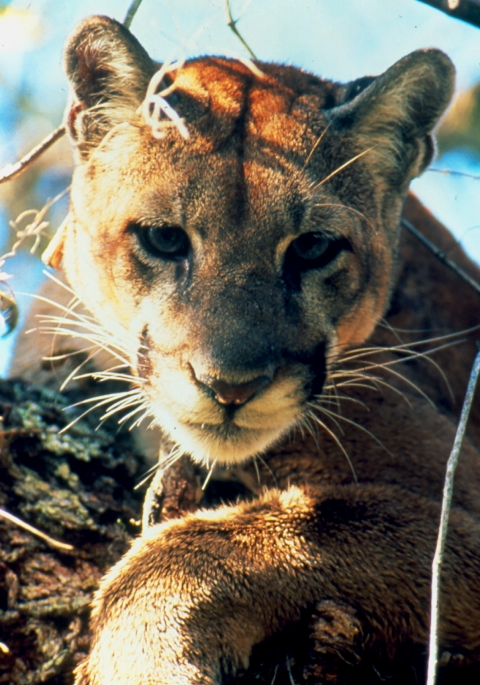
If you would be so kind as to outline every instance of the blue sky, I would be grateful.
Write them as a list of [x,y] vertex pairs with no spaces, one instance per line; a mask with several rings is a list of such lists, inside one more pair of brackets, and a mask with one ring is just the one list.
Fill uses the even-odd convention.
[[[450,18],[415,0],[231,0],[234,18],[240,17],[238,27],[259,59],[292,64],[333,80],[346,81],[368,74],[379,74],[404,55],[417,48],[435,46],[447,51],[457,67],[457,87],[460,92],[480,80],[480,30]],[[17,0],[9,3],[7,10],[0,15],[0,166],[15,159],[59,123],[68,91],[61,66],[62,44],[68,34],[82,17],[101,12],[123,21],[130,0]],[[246,55],[241,45],[226,25],[225,0],[144,0],[131,28],[153,57],[159,60],[202,54]],[[460,239],[466,250],[480,263],[480,180],[428,172],[412,184],[416,193]],[[38,202],[67,185],[68,151],[64,144],[52,152],[53,169],[42,181]],[[11,282],[12,288],[23,291],[34,289],[42,274],[34,259],[21,258],[11,265],[16,274]],[[459,150],[435,162],[434,166],[480,175],[480,160]],[[19,88],[33,98],[35,112],[18,122],[15,109],[15,91]],[[12,341],[0,341],[0,375],[4,366]],[[0,254],[8,226],[0,209]],[[53,222],[62,220],[58,210]]]

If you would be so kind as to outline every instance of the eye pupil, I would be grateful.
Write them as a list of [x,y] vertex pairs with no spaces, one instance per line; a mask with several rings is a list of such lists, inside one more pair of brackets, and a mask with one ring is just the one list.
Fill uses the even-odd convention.
[[163,228],[150,227],[148,230],[150,243],[162,251],[169,253],[177,252],[179,248],[183,245],[183,233],[180,229],[173,227],[161,227]]
[[301,288],[302,273],[322,269],[332,263],[342,252],[352,252],[352,246],[346,237],[336,237],[320,232],[309,232],[301,235],[291,242],[285,254],[283,269],[283,275],[286,282],[291,284],[295,288]]
[[327,250],[331,241],[325,236],[319,233],[307,233],[296,239],[293,243],[293,247],[297,255],[301,258],[307,260],[315,260],[322,256]]
[[145,249],[153,255],[165,258],[178,260],[179,259],[187,259],[190,247],[189,238],[183,229],[177,226],[151,226],[147,228],[140,228],[140,239]]

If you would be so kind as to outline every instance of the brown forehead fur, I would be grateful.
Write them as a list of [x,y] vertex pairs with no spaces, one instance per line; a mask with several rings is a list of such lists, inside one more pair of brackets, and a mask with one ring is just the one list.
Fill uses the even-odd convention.
[[324,126],[320,111],[336,104],[340,88],[332,83],[288,67],[269,64],[260,64],[262,76],[254,73],[242,63],[214,57],[190,60],[174,74],[174,92],[179,101],[178,110],[185,119],[195,142],[189,140],[189,147],[193,152],[199,145],[205,154],[219,148],[232,138],[252,136],[291,154],[305,154],[306,148],[315,143],[315,138]]

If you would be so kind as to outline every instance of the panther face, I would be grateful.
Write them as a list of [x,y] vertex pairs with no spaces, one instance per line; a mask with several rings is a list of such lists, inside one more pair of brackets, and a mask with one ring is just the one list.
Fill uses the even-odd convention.
[[129,32],[110,18],[94,17],[81,24],[66,47],[66,64],[74,95],[68,125],[77,154],[69,217],[49,254],[63,255],[64,270],[75,291],[110,334],[122,344],[154,421],[185,451],[201,462],[235,463],[262,452],[303,419],[310,401],[322,393],[330,370],[347,347],[365,341],[388,303],[397,242],[397,224],[409,181],[430,162],[432,151],[430,132],[447,103],[452,90],[452,67],[447,57],[436,50],[413,52],[380,77],[338,86],[292,68],[263,64],[250,68],[239,62],[216,58],[197,58],[176,69],[164,69],[159,84],[155,65]]

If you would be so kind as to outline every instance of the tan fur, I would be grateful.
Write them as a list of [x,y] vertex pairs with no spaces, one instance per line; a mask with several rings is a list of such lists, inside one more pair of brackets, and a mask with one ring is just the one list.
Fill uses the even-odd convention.
[[[361,659],[395,655],[406,644],[421,650],[427,644],[431,561],[434,549],[445,462],[455,434],[452,419],[458,411],[472,353],[471,343],[444,358],[455,376],[450,400],[436,371],[420,366],[415,352],[398,378],[395,351],[388,349],[373,357],[361,344],[391,346],[410,333],[381,329],[381,318],[392,303],[388,319],[407,329],[426,328],[426,335],[439,335],[477,324],[478,301],[466,295],[463,311],[448,299],[455,277],[435,274],[423,280],[423,269],[437,272],[433,260],[407,237],[400,239],[399,220],[410,180],[424,169],[432,157],[431,131],[450,98],[454,75],[449,59],[437,51],[420,51],[404,58],[379,78],[339,86],[287,67],[264,64],[256,75],[240,63],[218,58],[195,59],[169,74],[172,104],[188,129],[188,139],[172,125],[159,140],[142,117],[142,98],[155,67],[138,43],[112,19],[94,18],[83,23],[66,46],[66,66],[75,93],[69,128],[78,151],[69,218],[51,256],[63,254],[63,268],[74,291],[126,357],[152,417],[169,439],[203,465],[237,465],[260,453],[259,482],[268,487],[255,501],[198,513],[147,529],[101,583],[92,613],[92,653],[77,670],[78,685],[161,683],[215,683],[247,666],[253,646],[298,619],[320,599],[343,603],[358,611],[366,639]],[[480,460],[473,444],[466,443],[459,470],[442,586],[441,648],[480,662],[480,497]],[[180,229],[188,245],[172,257],[151,247],[149,226]],[[446,239],[442,231],[412,197],[406,203],[407,216]],[[303,257],[302,244],[324,235],[328,259]],[[443,408],[443,415],[411,388],[423,383]],[[417,312],[407,300],[416,283],[425,300]]]

